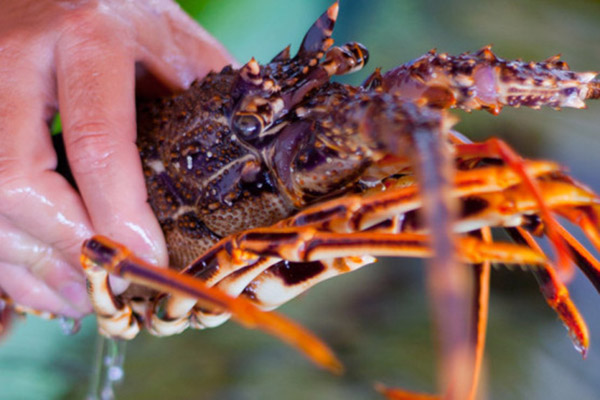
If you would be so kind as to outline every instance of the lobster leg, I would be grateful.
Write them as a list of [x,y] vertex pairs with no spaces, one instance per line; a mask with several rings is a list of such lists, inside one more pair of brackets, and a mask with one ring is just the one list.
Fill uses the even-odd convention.
[[[393,180],[387,180],[385,191],[374,195],[370,193],[366,196],[352,196],[313,206],[281,224],[290,226],[313,225],[340,232],[352,231],[370,227],[394,215],[401,215],[421,206],[416,186],[397,189]],[[196,275],[210,286],[219,283],[219,287],[231,296],[236,296],[260,273],[279,260],[262,258],[248,266],[248,259],[241,264],[224,261],[215,257],[220,253],[213,249],[197,260],[185,270],[187,274]],[[470,171],[459,171],[455,183],[455,195],[466,195],[478,193],[484,190],[496,190],[519,182],[519,177],[507,166],[493,166]],[[134,337],[139,327],[129,308],[115,309],[114,302],[110,297],[105,274],[100,270],[98,274],[89,272],[92,287],[96,289],[91,291],[93,296],[101,296],[93,302],[98,305],[100,318],[107,324],[115,324],[119,321],[119,329],[113,328],[109,332],[118,331],[120,336]],[[153,313],[151,328],[155,334],[166,335],[180,332],[196,321],[180,317],[186,315],[195,303],[192,299],[180,299],[177,306],[165,308],[160,319]],[[557,170],[556,164],[544,162],[528,162],[526,166],[533,174],[539,175]],[[371,262],[370,258],[358,261],[355,257],[346,270],[352,270]],[[207,318],[202,318],[202,325],[213,326],[220,324],[228,317],[219,317],[210,322]],[[487,224],[486,215],[480,212],[480,224]],[[333,276],[338,269],[327,267]],[[292,291],[289,297],[297,295],[297,291]],[[125,334],[125,329],[132,329],[129,333]],[[337,264],[345,263],[338,259]],[[306,281],[305,288],[310,286]],[[490,206],[494,202],[487,201]],[[146,311],[138,311],[143,315]]]
[[[576,349],[585,356],[589,343],[588,330],[584,320],[571,300],[567,289],[549,264],[543,264],[540,268],[532,270],[548,304],[559,316],[567,328]],[[600,292],[600,262],[575,240],[565,228],[555,220],[556,233],[569,248],[568,254]],[[584,212],[580,211],[581,207],[572,207],[577,204],[571,204],[571,206],[562,207],[554,205],[552,208],[581,227],[584,232],[594,242],[593,238],[598,236],[597,227],[590,224],[591,218]],[[558,179],[568,182],[580,194],[585,198],[584,203],[589,202],[583,209],[590,210],[589,214],[594,214],[590,211],[597,208],[598,199],[596,195],[569,177],[562,175]],[[542,251],[531,234],[521,227],[506,229],[517,243],[527,245],[535,250]],[[456,145],[470,145],[469,140],[456,131],[452,131],[451,138]],[[598,98],[599,94],[597,84],[589,97]],[[531,171],[525,171],[524,175],[531,175]],[[539,196],[535,196],[537,203],[539,203]],[[544,192],[544,200],[549,199]]]
[[598,231],[600,214],[597,205],[593,207],[569,208],[556,210],[558,213],[580,227],[585,234],[592,243],[596,249],[600,249],[600,232]]
[[[105,272],[111,273],[137,282],[159,290],[165,290],[187,297],[192,297],[206,306],[229,311],[237,321],[249,328],[257,328],[272,334],[277,337],[295,347],[318,365],[337,373],[341,372],[342,366],[328,347],[308,331],[284,317],[274,313],[268,313],[258,310],[253,304],[242,298],[234,299],[213,288],[209,288],[200,281],[190,276],[154,266],[133,255],[128,249],[104,237],[97,236],[84,243],[82,251],[82,263],[87,274],[100,268]],[[122,309],[130,309],[124,315],[131,314],[130,306],[121,306]]]
[[[405,230],[426,231],[421,227],[412,225],[408,220],[408,212],[417,210],[420,204],[414,187],[394,188],[393,183],[383,192],[365,197],[347,198],[315,206],[291,218],[276,225],[276,227],[311,227],[322,230],[343,233],[366,229],[370,232],[382,232],[395,233]],[[513,226],[517,224],[530,222],[526,214],[536,211],[537,204],[526,187],[516,185],[502,192],[487,193],[476,195],[469,195],[461,201],[468,211],[455,225],[454,230],[461,232],[471,231],[488,225],[499,226]],[[198,277],[211,286],[216,284],[232,296],[237,296],[257,276],[272,265],[276,260],[267,262],[265,256],[260,257],[262,261],[249,265],[245,262],[238,264],[222,256],[222,249],[228,245],[225,241],[187,267],[184,272]],[[545,198],[550,206],[587,204],[595,199],[592,195],[564,182],[544,182],[541,186]],[[287,300],[325,278],[318,277],[313,280],[305,280],[301,288],[289,289]],[[372,261],[363,259],[341,270],[352,270]],[[326,265],[326,270],[336,275],[336,269]],[[469,203],[475,203],[477,208],[469,210]]]
[[[353,270],[374,260],[364,254],[400,256],[430,257],[431,251],[428,246],[429,239],[426,235],[378,233],[374,232],[338,233],[324,232],[309,228],[298,227],[296,228],[264,228],[248,231],[226,240],[214,248],[224,267],[229,263],[252,264],[258,255],[267,259],[285,260],[285,262],[269,269],[258,276],[242,294],[249,297],[263,308],[273,308],[285,302],[299,292],[328,277]],[[541,262],[540,254],[519,246],[503,243],[486,244],[472,238],[463,238],[461,242],[461,253],[465,261],[473,264],[489,259],[505,263],[534,264]],[[185,308],[175,295],[164,305],[169,321],[187,317],[187,312],[194,306],[193,302]],[[299,289],[290,292],[297,284]],[[210,309],[202,308],[211,315]]]
[[[407,220],[407,214],[421,208],[420,196],[414,186],[394,188],[394,183],[390,183],[386,188],[378,193],[369,195],[365,197],[357,196],[322,204],[306,210],[283,222],[277,226],[312,226],[338,232],[349,232],[370,229],[396,215],[405,215],[401,230],[426,231],[426,227],[418,222]],[[476,190],[458,190],[452,195],[457,196],[457,192],[461,193],[459,199],[463,209],[462,214],[454,227],[454,232],[466,232],[479,229],[484,226],[515,226],[526,222],[529,214],[537,215],[539,206],[533,195],[523,183],[501,191],[480,193]],[[546,180],[537,182],[548,207],[565,211],[575,207],[593,205],[599,201],[596,195],[572,184],[560,181]]]
[[[372,189],[364,195],[351,196],[316,205],[309,208],[288,219],[275,225],[279,227],[310,226],[323,230],[338,232],[349,232],[368,229],[382,231],[380,224],[386,220],[418,209],[421,205],[417,186],[396,187],[396,180],[389,179],[384,186]],[[508,167],[486,167],[476,171],[458,171],[453,195],[472,199],[483,190],[499,190],[518,183],[519,177]],[[501,225],[505,220],[514,219],[519,212],[535,211],[535,204],[526,190],[510,189],[507,201],[513,205],[511,209],[504,210],[504,216],[493,216],[499,213],[495,208],[503,206],[502,200],[506,197],[503,193],[492,193],[476,199],[487,207],[478,207],[477,213],[469,219],[459,221],[458,226],[484,226],[488,223],[487,219],[492,218]],[[185,269],[185,273],[193,275],[201,279],[211,286],[243,267],[249,267],[245,263],[238,265],[218,259],[219,249],[223,244],[205,253]],[[567,205],[578,202],[588,204],[589,195],[585,192],[567,191],[570,187],[565,183],[564,187],[552,188],[549,184],[544,186],[544,195],[552,205]],[[527,164],[529,169],[540,174],[555,170],[555,163],[532,162]],[[252,270],[258,274],[270,266],[264,262],[252,264]],[[401,230],[398,222],[396,230],[389,228],[388,232],[397,232]],[[251,270],[247,269],[242,273],[249,274]]]
[[[468,400],[474,400],[477,394],[478,386],[480,380],[481,370],[483,365],[489,308],[489,301],[491,266],[490,261],[484,261],[483,263],[476,265],[473,271],[475,287],[473,299],[474,301],[472,311],[472,332],[471,339],[475,350],[473,372]],[[492,243],[491,229],[486,227],[481,230],[482,240],[487,243]]]
[[[325,232],[306,227],[264,228],[248,231],[220,242],[206,255],[196,261],[194,265],[203,265],[209,267],[214,260],[220,261],[218,271],[234,271],[216,285],[231,295],[244,294],[264,308],[275,308],[323,279],[351,271],[375,260],[363,254],[427,257],[431,254],[426,236],[413,234],[381,233],[373,232],[337,233]],[[500,243],[494,244],[482,253],[478,250],[479,242],[471,243],[467,237],[463,244],[463,253],[468,262],[479,262],[484,259],[501,260],[506,263],[516,263],[539,262],[538,252],[533,255],[527,249],[521,254],[520,249]],[[173,296],[162,306],[161,319],[163,324],[179,324],[181,320],[187,320],[187,315],[194,305],[194,300]],[[221,316],[216,321],[214,311],[205,308],[195,317],[206,326],[213,326],[224,321],[228,316]],[[253,272],[249,277],[239,277],[256,263],[257,256],[265,262],[258,273]],[[211,282],[210,275],[189,267],[184,273],[197,276],[204,281]],[[303,256],[298,252],[300,248],[308,249],[312,247],[317,256]],[[369,237],[375,237],[373,247],[369,246]],[[286,261],[272,267],[275,261]]]
[[557,228],[558,223],[551,213],[538,185],[534,178],[529,174],[525,168],[524,160],[505,142],[496,138],[492,138],[482,143],[460,144],[455,147],[457,156],[471,155],[490,156],[498,156],[517,172],[534,196],[538,204],[541,216],[545,223],[546,229],[546,233],[556,249],[558,260],[558,265],[563,279],[569,281],[572,277],[574,271],[569,261],[569,251],[564,241],[558,233]]
[[[342,367],[326,346],[313,336],[294,323],[276,314],[261,312],[243,298],[234,299],[188,275],[152,266],[131,254],[126,248],[98,235],[84,244],[82,261],[87,273],[98,268],[148,286],[184,297],[193,297],[203,308],[229,312],[243,325],[264,330],[293,345],[318,364],[334,371],[339,371]],[[411,234],[378,234],[368,233],[340,234],[318,231],[308,228],[263,228],[245,232],[230,240],[231,246],[222,250],[230,257],[253,261],[261,254],[297,262],[307,262],[333,258],[371,253],[380,255],[401,256],[408,255],[424,257],[431,254],[426,236]],[[473,238],[463,238],[460,242],[462,256],[470,263],[488,259],[505,263],[538,264],[545,261],[543,255],[515,245],[499,243],[486,245]],[[132,312],[128,306],[120,306],[127,310],[121,317],[131,324]],[[277,250],[272,249],[274,243],[278,244]]]
[[[271,228],[264,228],[258,231],[256,230],[247,232],[230,239],[230,246],[226,245],[217,246],[213,251],[209,251],[204,257],[202,262],[195,262],[197,268],[202,265],[209,265],[211,257],[219,262],[221,267],[226,267],[227,263],[226,258],[232,259],[236,265],[241,266],[237,271],[243,270],[243,265],[251,266],[260,262],[264,263],[262,270],[269,268],[265,273],[263,273],[249,285],[249,290],[244,291],[243,295],[264,306],[272,307],[288,300],[286,299],[280,299],[274,302],[272,300],[266,301],[263,295],[265,283],[269,285],[269,292],[273,287],[273,282],[279,279],[272,279],[273,270],[270,266],[284,258],[284,254],[276,253],[279,251],[291,251],[290,247],[303,247],[303,244],[312,243],[313,249],[318,249],[314,242],[321,242],[319,260],[309,260],[308,262],[322,263],[329,266],[330,270],[333,270],[333,266],[337,265],[338,269],[332,275],[339,274],[343,270],[348,271],[353,268],[346,267],[339,269],[339,262],[334,260],[342,260],[342,259],[334,257],[339,254],[345,256],[349,255],[354,251],[357,255],[366,253],[396,255],[417,255],[426,256],[430,254],[427,245],[427,237],[421,235],[403,236],[404,239],[411,238],[420,240],[421,244],[416,246],[414,241],[411,249],[389,248],[387,250],[375,249],[368,247],[369,243],[375,232],[379,229],[388,229],[381,225],[380,227],[374,226],[370,232],[357,232],[351,235],[343,234],[336,234],[329,232],[323,232],[307,226],[283,227],[270,231]],[[479,262],[490,259],[495,259],[507,263],[507,259],[518,246],[503,252],[496,248],[494,251],[498,251],[500,255],[496,254],[482,253],[478,251],[472,253],[466,252],[469,248],[482,249],[481,243],[477,242],[471,246],[462,246],[462,254],[468,254],[467,261],[473,263]],[[295,244],[287,243],[277,243],[272,240],[265,240],[265,237],[253,237],[248,238],[247,234],[265,233],[269,235],[276,233],[295,232],[302,234],[297,239]],[[550,191],[543,189],[550,185],[556,184],[570,186],[564,182],[551,182],[542,182],[542,190],[545,198],[549,199],[549,205],[555,205],[555,203],[550,195]],[[292,218],[287,222],[292,221],[297,224],[303,221],[307,223],[315,222],[315,214],[310,214],[307,210],[305,215]],[[362,257],[348,257],[343,260],[353,262],[358,266],[363,265],[373,260]],[[569,297],[565,292],[561,291],[560,302],[549,303],[559,313],[564,308],[560,305],[565,303],[564,299]],[[321,215],[331,215],[331,210],[320,205],[319,208]],[[319,221],[323,228],[337,226],[330,224],[331,220]],[[162,283],[166,285],[160,287],[168,292],[172,291],[168,283],[168,280],[162,279]],[[383,236],[384,242],[392,238],[399,240],[398,234],[389,234],[388,232],[387,237]],[[316,231],[319,235],[311,240],[303,235]],[[400,193],[408,188],[398,189],[390,190],[385,193],[387,195],[395,191]],[[522,258],[513,261],[520,263],[526,263],[530,261],[536,261]],[[367,203],[377,196],[372,195],[361,199]],[[287,258],[294,260],[306,260],[296,253],[295,258],[287,256]],[[234,284],[237,278],[234,272],[229,278]],[[525,202],[533,205],[535,211],[536,202],[530,199]],[[531,198],[531,194],[525,188],[520,190]],[[354,250],[343,246],[350,239],[350,247],[354,247]],[[552,288],[556,283],[551,281],[545,287]],[[563,201],[567,204],[574,199],[568,195],[564,197],[571,200]],[[495,195],[502,196],[502,194],[490,193],[483,194],[489,196]],[[323,279],[315,278],[311,285]],[[327,247],[329,247],[329,251],[333,250],[335,253],[327,253]],[[369,207],[358,207],[358,211],[364,209]],[[305,290],[306,288],[299,288],[299,292]],[[596,261],[590,256],[590,262]],[[290,288],[283,287],[283,292]],[[544,294],[550,293],[549,290],[545,290]],[[197,301],[192,300],[192,307]],[[213,305],[213,310],[220,308]],[[577,330],[572,327],[569,328],[573,331]],[[385,244],[381,242],[382,237],[380,237],[380,244]],[[561,194],[561,189],[556,192]],[[392,233],[398,230],[392,229]],[[185,273],[191,273],[189,269]],[[339,235],[337,236],[326,236],[328,235]],[[560,196],[555,197],[560,200]],[[515,191],[515,188],[509,189]],[[577,321],[577,319],[570,319]]]
[[[422,232],[424,228],[408,224],[407,213],[416,210],[420,204],[413,186],[396,189],[392,184],[384,192],[364,197],[346,198],[315,206],[291,218],[276,225],[275,227],[311,227],[321,230],[339,232],[353,232],[366,229],[370,232],[396,233],[406,229]],[[526,187],[517,185],[502,192],[487,193],[476,195],[466,195],[463,206],[472,202],[478,206],[465,215],[455,224],[455,231],[464,232],[481,228],[489,225],[498,226],[511,226],[530,222],[526,214],[537,211],[537,204]],[[234,260],[226,256],[224,251],[229,245],[225,240],[191,264],[184,272],[198,277],[211,286],[216,285],[232,296],[237,296],[258,276],[278,261],[279,259],[262,255],[256,263],[249,260]],[[290,299],[316,283],[335,275],[355,269],[373,261],[364,257],[360,259],[338,259],[322,264],[323,271],[310,279],[305,277],[301,284],[278,289],[275,302],[263,303],[263,306],[276,306]],[[593,195],[565,182],[542,181],[541,186],[544,197],[551,207],[567,205],[588,204],[595,199]],[[171,323],[187,313],[193,306],[193,300],[188,300],[187,306],[180,305],[167,308],[165,312],[165,319]],[[205,318],[201,318],[204,325],[213,326],[222,323],[227,317],[210,322]],[[269,270],[260,280],[267,279],[275,270]],[[288,266],[290,270],[302,271],[302,265],[295,268]],[[281,273],[282,267],[278,266],[277,270]]]
[[[296,228],[257,228],[239,234],[231,241],[234,253],[238,249],[242,258],[245,254],[274,256],[284,260],[296,262],[309,262],[332,258],[358,256],[369,254],[376,256],[407,257],[430,257],[432,253],[430,246],[430,239],[427,235],[408,233],[389,233],[367,232],[340,233],[324,232],[311,228],[300,227]],[[489,244],[472,237],[461,237],[456,241],[461,261],[469,263],[479,263],[486,260],[510,264],[538,264],[546,260],[542,254],[525,247],[509,243],[497,242]]]
[[[589,344],[589,334],[588,329],[584,320],[570,298],[569,293],[566,287],[559,278],[553,268],[547,264],[543,264],[540,268],[534,269],[533,273],[548,304],[559,316],[567,328],[572,341],[576,349],[585,357]],[[527,245],[534,250],[541,251],[541,249],[532,236],[521,227],[507,229],[508,232],[515,241]],[[565,231],[560,231],[561,235],[566,234],[565,240],[575,240]],[[578,248],[573,248],[574,253]]]
[[[575,262],[581,270],[587,277],[599,293],[600,291],[600,262],[588,251],[563,227],[559,225],[559,233],[564,239],[569,246]],[[583,233],[588,233],[585,229]]]

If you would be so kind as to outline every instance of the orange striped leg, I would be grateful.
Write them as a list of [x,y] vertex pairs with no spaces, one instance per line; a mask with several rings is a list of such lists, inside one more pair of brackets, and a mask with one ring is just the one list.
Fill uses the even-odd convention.
[[[512,187],[501,192],[480,194],[466,197],[465,210],[455,229],[460,232],[478,229],[483,226],[500,227],[518,226],[526,222],[527,218],[539,216],[539,203],[525,184],[521,184]],[[536,183],[545,200],[547,208],[554,210],[566,210],[582,206],[587,206],[598,201],[598,197],[594,193],[588,192],[577,186],[562,181],[542,180]],[[557,221],[555,230],[559,235],[560,225]]]
[[591,282],[600,294],[600,262],[563,227],[559,225],[559,232],[569,246],[574,258],[575,263]]
[[[364,255],[429,257],[428,236],[416,234],[396,234],[373,232],[339,233],[323,232],[310,227],[254,228],[223,240],[216,245],[206,254],[182,272],[210,282],[210,276],[204,275],[205,271],[234,271],[222,281],[236,285],[239,294],[239,288],[244,287],[244,294],[263,307],[270,308],[278,306],[318,282],[341,273],[348,272],[375,260]],[[496,243],[485,246],[473,238],[463,238],[461,242],[461,253],[467,262],[476,263],[486,259],[507,263],[535,263],[544,258],[539,254],[508,243]],[[189,311],[195,306],[193,300],[173,296],[167,299],[160,312],[164,324],[178,324],[182,320],[187,320]],[[236,282],[238,271],[244,272],[245,265],[250,267],[256,263],[258,260],[269,260],[267,271],[252,275],[250,286],[246,289],[248,281]],[[212,326],[210,318],[219,312],[205,307],[195,316],[203,323],[208,319],[207,325]],[[273,260],[305,264],[298,266],[285,264],[271,267]],[[219,269],[210,269],[212,260],[218,260]],[[219,317],[221,323],[226,319],[226,315]],[[287,270],[295,276],[286,275]],[[208,270],[201,269],[208,266]]]
[[596,249],[600,250],[600,205],[597,203],[588,207],[570,208],[566,208],[557,210],[558,213],[580,227],[585,234],[592,243]]
[[[586,324],[583,318],[570,298],[568,290],[559,278],[554,270],[548,263],[540,265],[538,269],[533,269],[534,274],[548,305],[556,312],[567,328],[572,341],[576,349],[585,357],[589,344],[589,332]],[[534,238],[522,228],[508,229],[508,232],[515,241],[525,244],[535,250],[541,250]],[[568,243],[573,238],[567,233],[568,237],[563,236]],[[578,254],[575,247],[570,254]],[[562,235],[564,232],[559,231]]]
[[[305,262],[342,257],[361,256],[365,254],[376,256],[419,257],[431,257],[428,235],[405,233],[396,234],[372,232],[335,233],[319,231],[313,228],[299,227],[297,228],[257,228],[233,236],[234,251],[240,249],[242,255],[248,253],[278,257],[287,261]],[[486,243],[471,237],[460,237],[457,241],[459,255],[462,261],[468,263],[480,263],[487,260],[494,262],[513,264],[538,264],[546,261],[543,254],[523,246],[502,242]]]
[[313,335],[300,326],[280,315],[261,311],[248,301],[242,298],[232,298],[213,288],[209,288],[200,281],[188,275],[178,273],[172,270],[159,268],[149,264],[132,254],[127,248],[101,236],[97,236],[84,243],[82,251],[82,263],[86,270],[102,268],[108,272],[140,284],[159,290],[165,290],[186,297],[193,297],[199,302],[206,306],[223,310],[230,312],[237,321],[247,327],[260,329],[275,336],[293,346],[317,364],[334,372],[341,372],[342,367],[329,348]]
[[[371,261],[364,260],[348,266],[342,257],[312,266],[296,267],[289,265],[271,267],[276,260],[266,263],[265,256],[261,256],[262,261],[251,264],[246,260],[236,264],[226,252],[219,251],[217,246],[186,269],[186,273],[198,276],[210,285],[217,283],[219,287],[231,295],[236,297],[254,279],[268,267],[269,271],[260,276],[261,281],[276,281],[277,275],[284,275],[286,271],[301,271],[308,268],[313,271],[312,275],[308,272],[302,274],[302,284],[287,285],[287,287],[277,286],[277,302],[267,301],[261,304],[267,307],[282,304],[282,298],[288,300],[325,278],[355,269]],[[307,224],[315,229],[333,229],[338,232],[355,228],[363,228],[364,213],[378,213],[377,221],[389,217],[391,213],[412,210],[418,205],[405,197],[406,187],[399,190],[401,194],[393,193],[395,189],[388,190],[383,201],[375,196],[356,199],[363,201],[362,205],[349,200],[324,204],[303,212],[279,225]],[[530,191],[525,186],[517,186],[500,193],[488,193],[468,197],[468,201],[476,203],[478,208],[455,223],[455,230],[462,232],[478,229],[487,226],[513,226],[529,222],[527,214],[537,211],[537,204]],[[565,182],[544,181],[539,183],[549,206],[555,207],[567,204],[587,204],[593,196]],[[424,229],[400,223],[401,217],[396,216],[369,228],[369,232],[398,232],[404,229]],[[184,311],[168,312],[165,319],[171,324],[179,318],[185,316],[193,305],[193,300]],[[201,322],[206,326],[212,326],[224,322],[226,316],[218,318],[214,316],[214,323],[203,317]],[[222,241],[220,248],[231,245]],[[173,306],[169,309],[179,310],[179,306]],[[297,276],[289,279],[298,280]],[[285,288],[287,295],[282,295]],[[248,288],[249,296],[252,288]],[[397,207],[392,204],[397,201]]]
[[553,244],[556,250],[558,258],[558,265],[563,279],[567,281],[571,279],[574,271],[569,260],[568,248],[560,236],[557,231],[557,222],[546,203],[537,183],[534,178],[527,171],[524,166],[524,160],[505,142],[497,138],[492,138],[482,143],[459,144],[455,145],[455,150],[458,157],[466,155],[495,156],[499,157],[517,172],[522,178],[524,183],[528,186],[538,203],[539,209],[546,226],[546,233]]
[[[354,196],[324,203],[303,211],[291,218],[278,223],[277,226],[311,226],[337,232],[348,232],[369,229],[395,216],[402,215],[419,209],[421,205],[417,189],[411,186],[395,188],[393,184],[384,191],[363,197]],[[475,190],[462,192],[462,198],[465,210],[455,225],[455,231],[464,232],[476,230],[486,226],[513,226],[521,224],[526,215],[539,214],[539,205],[531,192],[523,183],[502,191],[487,193],[479,193]],[[538,181],[538,185],[548,207],[567,210],[574,207],[589,205],[599,201],[596,195],[570,183],[559,181]],[[424,226],[416,226],[416,230],[426,230]]]
[[[370,231],[386,229],[390,232],[398,232],[400,224],[390,221],[398,220],[397,216],[420,207],[418,192],[414,186],[397,188],[398,180],[389,180],[390,184],[384,193],[371,194],[338,199],[312,207],[287,220],[280,222],[275,226],[314,226],[320,229],[345,232],[368,227]],[[239,295],[249,283],[261,273],[279,260],[262,257],[256,262],[246,259],[241,262],[221,251],[228,242],[222,242],[186,268],[185,273],[196,276],[210,286],[217,284],[220,289],[233,296]],[[482,185],[490,189],[512,185],[519,182],[519,178],[509,167],[485,167],[478,176],[466,170],[459,180],[463,184],[457,191],[464,195],[479,191]],[[169,307],[162,307],[161,318],[153,316],[157,334],[172,334],[185,329],[188,325],[187,319],[182,319],[194,305],[191,299],[178,299],[176,304],[169,302]],[[520,204],[526,212],[536,205],[535,201],[528,200],[531,196],[528,190],[522,190],[523,196],[513,190],[508,197],[507,202],[517,204],[514,208],[504,210],[504,214],[499,222],[505,222],[501,219],[514,223]],[[331,276],[339,274],[340,264],[344,271],[353,270],[369,262],[368,260],[349,263],[340,258],[323,264],[319,267],[331,272]],[[495,216],[494,222],[499,219],[497,210],[492,209],[497,205],[502,205],[503,193],[494,193],[490,199],[480,199],[479,203],[488,204],[487,212]],[[474,221],[473,217],[456,225],[464,231],[467,224],[470,230],[474,225],[485,226],[490,224],[487,214],[480,210],[476,215],[479,221]],[[225,321],[227,316],[209,316],[206,312],[202,318],[199,312],[195,321],[201,323],[195,327],[208,326],[215,326]],[[575,194],[564,195],[565,190],[559,188],[552,191],[558,194],[547,194],[547,198],[558,198],[550,203],[560,202],[581,201]],[[533,162],[527,166],[537,173],[557,170],[555,163]],[[289,290],[288,299],[298,295],[301,286],[307,288],[324,278],[311,279],[312,285],[307,280]],[[386,223],[373,224],[387,218]]]
[[[315,226],[338,232],[345,232],[368,229],[395,215],[401,215],[421,207],[421,201],[418,189],[409,179],[388,179],[384,185],[368,190],[365,195],[355,195],[329,201],[310,207],[292,217],[275,225],[280,226]],[[476,171],[460,171],[457,175],[457,180],[452,194],[456,196],[465,197],[488,192],[501,192],[495,194],[500,200],[502,196],[501,190],[519,183],[521,179],[505,167],[486,167]],[[537,162],[529,164],[528,170],[541,174],[554,170],[556,165],[552,163]],[[563,205],[571,205],[571,199],[564,193],[559,193],[554,189],[557,201],[561,200]],[[568,192],[579,197],[573,199],[578,205],[582,203],[581,197],[587,193],[580,189]],[[521,197],[532,198],[528,191],[521,191]],[[562,183],[565,190],[569,189],[569,183]],[[592,194],[587,194],[586,199],[594,198]],[[529,210],[537,207],[528,206]]]
[[[375,256],[402,256],[429,257],[428,237],[424,235],[408,234],[362,233],[339,234],[314,232],[301,238],[295,243],[288,241],[277,255],[283,259],[296,261],[313,262],[334,258],[340,254],[371,254]],[[527,248],[507,243],[498,243],[486,244],[474,238],[459,238],[460,245],[458,252],[464,261],[471,263],[479,263],[486,260],[510,263],[527,264],[536,264],[545,259],[542,255]],[[270,307],[277,306],[284,302],[287,298],[273,302],[272,292],[285,292],[290,285],[281,271],[271,268],[255,279],[243,294],[260,304]],[[245,241],[237,242],[247,251],[260,253],[267,245],[263,239],[269,237],[268,241],[272,243],[276,242],[278,234],[289,238],[291,233],[289,229],[285,231],[261,231],[262,239],[256,236]],[[319,282],[319,277],[315,274],[312,279]],[[298,265],[296,269],[302,271],[302,265]],[[301,245],[305,239],[306,246]]]
[[[273,307],[279,305],[304,289],[318,281],[325,279],[322,274],[328,274],[332,276],[355,269],[374,260],[363,255],[367,254],[395,256],[407,256],[426,257],[430,255],[427,236],[412,234],[390,234],[371,232],[348,233],[344,234],[318,231],[312,228],[299,227],[295,228],[257,228],[223,240],[208,252],[213,257],[217,258],[223,267],[237,264],[239,269],[244,265],[253,265],[258,257],[305,263],[324,261],[325,265],[314,265],[320,269],[302,281],[301,285],[283,298],[272,300],[263,291],[264,282],[270,282],[271,289],[273,284],[269,274],[274,272],[269,270],[252,281],[252,291],[245,293],[264,307]],[[544,259],[539,253],[506,243],[497,243],[486,246],[473,238],[463,238],[461,242],[461,252],[466,261],[476,263],[488,259],[506,263],[536,263]],[[168,299],[163,309],[170,309],[167,320],[186,319],[189,311],[195,305],[193,300],[180,300],[177,296]],[[204,257],[183,272],[192,275],[198,273],[192,266],[206,265]],[[235,274],[231,279],[235,281]]]
[[[208,286],[213,286],[233,297],[238,297],[256,279],[268,270],[274,271],[279,267],[275,264],[283,263],[280,257],[269,255],[259,255],[243,251],[236,247],[236,241],[234,237],[229,237],[219,242],[205,254],[180,272],[194,277],[202,281]],[[229,318],[229,314],[214,309],[203,307],[196,307],[194,299],[171,296],[160,300],[159,307],[161,312],[155,312],[151,317],[150,328],[155,335],[169,335],[185,329],[191,323],[193,328],[213,327],[221,324]],[[271,309],[296,296],[313,285],[321,281],[340,274],[354,270],[366,264],[373,262],[374,258],[367,256],[320,260],[317,265],[303,265],[305,272],[299,282],[297,274],[287,280],[294,280],[295,284],[289,286],[283,291],[277,291],[272,294],[273,301],[257,302],[263,309]],[[193,309],[193,319],[188,318]],[[287,265],[283,268],[295,268]]]
[[[475,286],[473,310],[473,319],[472,317],[473,326],[472,339],[474,343],[475,354],[472,383],[469,395],[469,400],[475,399],[478,390],[485,349],[487,326],[489,310],[489,295],[490,287],[491,265],[490,261],[484,261],[483,263],[476,265],[474,269],[475,279]],[[492,243],[491,228],[483,228],[481,231],[482,240],[486,243]]]
[[[96,237],[84,244],[82,260],[86,272],[101,269],[153,288],[185,297],[192,297],[205,308],[231,312],[235,319],[247,326],[254,327],[267,331],[294,345],[319,364],[331,369],[339,369],[339,363],[322,343],[298,326],[280,316],[259,311],[242,298],[234,299],[188,275],[152,266],[131,254],[126,248],[103,237]],[[256,260],[256,255],[265,254],[287,260],[301,262],[340,257],[373,253],[377,255],[426,257],[431,254],[427,246],[427,237],[423,235],[367,233],[341,234],[322,232],[306,228],[288,228],[282,229],[262,228],[249,231],[230,239],[233,248],[224,250],[242,259]],[[509,243],[498,243],[487,245],[473,238],[461,238],[460,243],[460,254],[469,262],[480,262],[488,259],[505,263],[540,263],[544,261],[543,255]],[[128,306],[121,307],[130,309],[124,314],[129,317],[133,313]],[[106,318],[110,315],[100,315]]]

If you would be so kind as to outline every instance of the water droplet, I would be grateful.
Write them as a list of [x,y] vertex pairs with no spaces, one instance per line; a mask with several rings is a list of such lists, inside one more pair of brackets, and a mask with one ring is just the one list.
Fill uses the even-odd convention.
[[115,398],[114,391],[115,384],[123,380],[124,376],[125,342],[123,341],[108,339],[103,337],[99,337],[97,346],[96,363],[95,371],[86,400],[112,400]]
[[79,331],[81,327],[81,321],[78,319],[71,318],[65,317],[64,316],[59,318],[59,323],[62,330],[65,335],[73,335],[79,332]]
[[576,332],[572,331],[568,325],[564,324],[563,325],[567,330],[570,338],[574,347],[582,356],[585,359],[587,355],[587,351],[588,349],[580,340],[580,339],[576,333]]
[[100,394],[100,399],[103,400],[113,400],[115,399],[113,387],[103,387],[103,388]]
[[122,380],[124,376],[124,371],[122,367],[118,366],[112,366],[108,368],[108,371],[107,376],[109,380],[114,382]]

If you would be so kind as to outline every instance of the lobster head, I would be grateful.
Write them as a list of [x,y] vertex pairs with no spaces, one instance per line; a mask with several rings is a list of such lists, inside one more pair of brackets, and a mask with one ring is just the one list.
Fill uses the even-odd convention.
[[232,89],[234,104],[230,117],[230,127],[233,134],[246,146],[261,154],[263,159],[283,190],[297,206],[337,193],[355,181],[369,163],[355,137],[347,137],[347,132],[338,125],[322,120],[321,115],[333,112],[336,104],[345,103],[360,90],[355,88],[330,82],[330,77],[356,71],[363,67],[369,58],[365,47],[358,43],[351,42],[339,47],[333,47],[332,31],[338,14],[337,1],[309,28],[296,55],[291,57],[289,45],[265,65],[261,65],[253,58],[241,68]]

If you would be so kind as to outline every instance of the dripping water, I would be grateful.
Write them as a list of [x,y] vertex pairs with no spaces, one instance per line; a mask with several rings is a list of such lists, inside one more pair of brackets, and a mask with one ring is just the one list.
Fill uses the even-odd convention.
[[86,400],[111,400],[115,399],[114,389],[116,384],[122,381],[124,376],[124,370],[123,366],[125,357],[126,342],[121,340],[108,339],[101,335],[98,335],[96,349],[95,365],[90,386]]
[[59,323],[62,330],[65,335],[73,335],[77,333],[78,333],[81,328],[81,320],[72,318],[64,317],[64,316],[59,318]]

